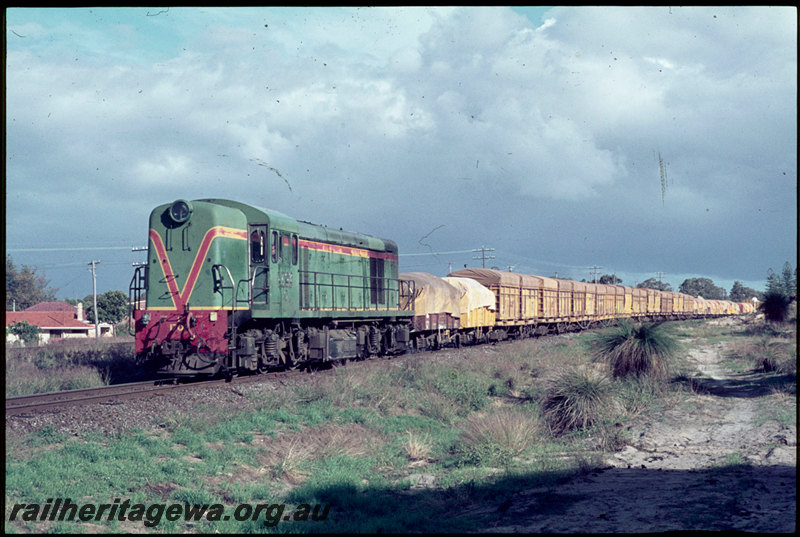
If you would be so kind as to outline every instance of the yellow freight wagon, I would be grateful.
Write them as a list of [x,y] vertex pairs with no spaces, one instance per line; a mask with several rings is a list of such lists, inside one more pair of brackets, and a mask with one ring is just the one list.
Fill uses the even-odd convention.
[[624,316],[625,312],[625,287],[618,285],[610,285],[614,290],[615,294],[615,298],[614,313],[616,317]]
[[598,319],[604,319],[611,318],[614,314],[614,307],[616,298],[616,294],[612,285],[598,284],[591,284],[596,286],[597,291],[596,300],[596,314]]
[[589,319],[588,313],[587,288],[587,284],[583,282],[573,282],[573,313],[576,321],[581,321]]
[[460,325],[461,329],[469,328],[490,327],[495,324],[495,313],[496,301],[494,293],[473,279],[454,277],[444,277],[443,280],[459,290],[462,294],[460,304]]
[[557,279],[559,301],[558,302],[559,308],[558,310],[560,319],[565,320],[574,320],[575,314],[573,300],[573,288],[574,282],[570,280]]
[[497,325],[506,326],[518,324],[521,313],[520,274],[491,269],[475,268],[469,268],[451,272],[448,277],[468,278],[476,281],[494,293],[496,300],[495,312]]
[[634,289],[628,286],[621,286],[623,291],[624,298],[623,299],[623,303],[622,314],[625,316],[631,316],[633,313],[633,293]]
[[673,311],[674,293],[662,291],[660,294],[661,304],[659,310],[661,314],[670,315]]
[[634,317],[639,317],[645,315],[647,312],[647,306],[648,294],[646,289],[642,288],[634,288],[632,291],[632,310]]
[[521,320],[526,324],[532,324],[542,317],[542,313],[545,307],[544,303],[543,282],[541,277],[522,274],[520,275],[521,295]]

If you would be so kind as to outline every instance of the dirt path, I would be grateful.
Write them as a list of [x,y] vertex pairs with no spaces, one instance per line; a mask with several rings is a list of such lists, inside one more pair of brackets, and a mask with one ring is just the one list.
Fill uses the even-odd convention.
[[794,413],[794,400],[766,385],[763,374],[728,372],[723,366],[724,344],[693,350],[691,357],[701,374],[697,379],[697,393],[660,415],[636,423],[627,429],[628,445],[621,451],[607,456],[604,467],[558,486],[526,491],[515,497],[500,525],[487,530],[495,532],[657,532],[675,530],[735,530],[753,532],[794,532],[796,527],[796,423],[775,419],[776,411]]

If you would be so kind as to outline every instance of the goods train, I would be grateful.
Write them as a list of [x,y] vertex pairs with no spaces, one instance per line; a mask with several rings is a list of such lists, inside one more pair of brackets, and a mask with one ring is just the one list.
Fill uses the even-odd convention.
[[621,317],[651,320],[748,313],[753,305],[689,297],[683,294],[613,285],[592,284],[486,269],[461,269],[444,278],[417,272],[400,274],[396,242],[295,220],[281,213],[223,199],[180,200],[156,207],[150,214],[147,263],[136,268],[130,286],[136,359],[155,365],[160,373],[173,376],[228,375],[324,362],[401,353],[408,350],[477,343],[585,328]]

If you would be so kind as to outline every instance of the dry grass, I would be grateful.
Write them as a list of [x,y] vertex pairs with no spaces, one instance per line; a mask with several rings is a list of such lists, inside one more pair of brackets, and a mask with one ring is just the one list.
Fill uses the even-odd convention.
[[430,436],[424,433],[420,434],[407,431],[407,438],[402,444],[404,450],[406,455],[413,465],[421,464],[428,461],[432,447]]
[[794,340],[785,340],[766,336],[758,338],[741,339],[733,342],[728,349],[728,354],[731,358],[747,360],[758,370],[765,372],[776,372],[787,375],[796,374],[796,348]]
[[475,464],[493,463],[506,465],[510,463],[513,458],[521,455],[535,444],[543,435],[543,428],[540,420],[529,412],[515,407],[502,407],[486,413],[472,415],[464,422],[459,440],[460,444],[456,450],[460,452],[463,461]]
[[303,444],[299,437],[294,437],[285,449],[275,452],[277,459],[271,466],[271,474],[273,478],[281,478],[293,484],[299,484],[307,477],[308,473],[302,470],[302,467],[312,454],[310,447]]
[[95,367],[80,365],[55,367],[44,370],[29,362],[11,359],[6,360],[6,396],[11,397],[36,393],[42,393],[75,389],[97,387],[107,384],[102,374]]
[[331,424],[320,427],[311,427],[289,433],[284,433],[274,438],[264,437],[259,439],[266,449],[260,458],[261,467],[267,468],[272,478],[281,479],[291,484],[301,484],[308,475],[306,469],[311,461],[343,456],[360,457],[368,455],[378,449],[385,441],[378,433],[361,425],[351,423],[349,424]]

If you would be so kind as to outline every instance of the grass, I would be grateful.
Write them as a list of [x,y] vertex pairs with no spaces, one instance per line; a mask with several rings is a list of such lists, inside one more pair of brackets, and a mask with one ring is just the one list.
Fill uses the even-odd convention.
[[499,465],[507,468],[515,457],[521,456],[538,443],[544,432],[541,420],[538,415],[518,408],[508,407],[496,409],[488,413],[477,413],[467,418],[461,425],[462,432],[452,450],[459,456],[462,463],[477,465]]
[[57,340],[42,346],[20,348],[6,346],[6,396],[14,396],[81,388],[95,387],[114,383],[133,382],[147,377],[148,372],[134,362],[133,343],[131,338]]
[[551,430],[558,435],[577,429],[588,429],[608,418],[618,411],[620,404],[617,398],[611,380],[606,376],[586,367],[562,369],[552,378],[542,400],[542,413]]
[[[6,514],[13,503],[43,502],[52,497],[69,497],[82,503],[110,503],[115,497],[143,503],[220,503],[230,515],[238,504],[285,505],[285,511],[272,511],[270,520],[163,521],[156,527],[162,532],[455,532],[490,526],[503,515],[494,507],[533,487],[556,487],[560,481],[602,465],[602,453],[625,446],[624,423],[637,415],[654,415],[676,401],[676,387],[642,375],[615,377],[591,362],[594,335],[580,334],[458,350],[450,349],[431,355],[408,355],[388,360],[366,361],[306,376],[298,381],[245,391],[248,409],[234,410],[206,405],[191,414],[174,413],[130,425],[129,431],[111,435],[84,433],[73,435],[50,426],[28,434],[18,433],[6,439]],[[15,532],[142,532],[141,520],[85,523],[14,521],[5,525]],[[795,396],[782,392],[771,397],[780,406],[793,405]],[[783,414],[765,410],[764,419],[789,419]],[[53,354],[51,369],[67,365]],[[719,332],[704,328],[712,338]]]
[[766,372],[777,372],[787,375],[796,375],[796,346],[793,341],[785,338],[777,338],[765,335],[737,339],[729,348],[728,353],[731,359],[746,363],[756,370]]

